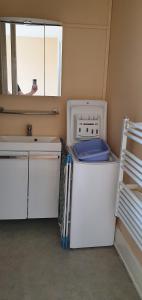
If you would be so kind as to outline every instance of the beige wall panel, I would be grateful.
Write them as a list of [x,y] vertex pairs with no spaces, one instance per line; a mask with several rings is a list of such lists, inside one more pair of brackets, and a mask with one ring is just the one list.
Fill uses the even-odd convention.
[[45,47],[45,94],[48,95],[58,95],[58,39],[56,38],[46,38]]
[[[31,109],[44,110],[52,108],[58,108],[60,112],[60,116],[52,116],[48,117],[38,116],[14,116],[0,115],[0,134],[18,134],[25,134],[25,128],[27,123],[32,123],[33,127],[33,133],[44,135],[44,134],[66,136],[66,100],[71,97],[78,98],[102,98],[102,91],[104,90],[107,55],[106,49],[107,47],[107,31],[104,27],[108,22],[110,15],[110,8],[111,0],[84,0],[72,1],[64,0],[60,1],[56,0],[41,0],[40,2],[36,0],[26,0],[22,2],[18,0],[0,0],[0,6],[1,16],[12,16],[31,17],[57,20],[70,24],[71,22],[73,26],[65,24],[63,32],[63,76],[62,85],[63,97],[38,97],[10,96],[6,97],[0,96],[0,106],[11,109]],[[95,25],[101,26],[96,30]]]
[[23,37],[18,37],[17,40],[17,77],[18,83],[23,93],[27,93],[27,92],[31,91],[32,83],[32,79],[37,79],[37,82],[39,89],[36,94],[39,95],[44,95],[44,42],[43,38],[39,38],[27,37],[29,38]]
[[16,99],[12,96],[7,97],[1,97],[0,106],[4,106],[5,108],[14,109],[19,109],[49,110],[55,108],[59,110],[60,114],[56,116],[22,116],[0,115],[0,135],[26,135],[26,125],[30,123],[33,125],[33,135],[45,135],[65,137],[66,127],[66,98],[46,97],[34,97],[17,96]]
[[117,153],[119,153],[121,130],[122,118],[126,116],[130,118],[135,121],[142,121],[142,40],[141,36],[142,32],[142,20],[141,16],[142,6],[142,1],[136,0],[131,1],[127,0],[115,0],[113,4],[112,24],[111,29],[111,35],[109,67],[108,86],[108,91],[107,96],[109,103],[108,108],[108,131],[109,141],[113,149]]
[[106,39],[106,30],[74,28],[64,28],[63,60],[63,68],[62,73],[63,85],[62,92],[63,96],[69,95],[71,97],[79,97],[84,98],[89,96],[99,98],[103,98],[103,91],[104,69],[105,61]]
[[72,23],[94,24],[101,25],[107,25],[109,20],[109,7],[111,0],[71,0],[44,0],[38,1],[40,0],[26,0],[22,1],[16,0],[0,0],[0,6],[1,16],[12,16],[42,18],[61,21],[61,22]]
[[[38,90],[34,96],[40,95],[44,95],[44,42],[43,38],[23,37],[17,37],[17,73],[18,83],[23,93],[26,93],[30,91],[32,86],[32,80],[37,78]],[[45,95],[57,95],[58,89],[57,90],[58,84],[58,42],[57,38],[46,38],[45,55],[45,72],[46,76],[45,81]],[[10,39],[8,36],[7,41],[8,45],[7,49],[8,65],[8,78],[9,88],[11,85],[11,60]],[[11,92],[11,89],[8,90]]]
[[[142,19],[141,15],[142,9],[142,1],[138,0],[114,0],[113,3],[110,48],[109,66],[107,90],[108,108],[108,139],[113,151],[119,155],[120,149],[121,129],[122,123],[122,119],[126,116],[137,122],[142,121]],[[119,225],[124,236],[130,245],[134,253],[139,259],[142,254],[137,248],[134,241],[130,237],[124,226],[119,224]],[[142,158],[142,148],[134,147],[130,142],[130,146],[134,153],[137,152]]]

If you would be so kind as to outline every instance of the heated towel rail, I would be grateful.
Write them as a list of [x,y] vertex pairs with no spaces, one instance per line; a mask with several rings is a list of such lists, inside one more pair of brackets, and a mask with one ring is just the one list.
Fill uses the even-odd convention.
[[[121,146],[120,167],[118,186],[117,198],[116,205],[116,215],[122,221],[140,249],[142,250],[142,160],[136,155],[129,150],[128,149],[128,139],[129,139],[138,144],[142,145],[142,123],[136,123],[132,122],[128,119],[124,119],[123,125]],[[127,174],[133,183],[131,184],[125,184],[124,179],[124,174]]]

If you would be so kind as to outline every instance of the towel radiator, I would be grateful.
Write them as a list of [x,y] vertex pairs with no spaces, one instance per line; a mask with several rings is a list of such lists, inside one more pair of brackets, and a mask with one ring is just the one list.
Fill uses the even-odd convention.
[[[123,222],[127,229],[130,234],[135,241],[139,248],[142,250],[142,160],[136,155],[131,152],[128,148],[128,140],[131,140],[137,144],[142,145],[142,123],[135,123],[126,118],[123,122],[122,138],[121,143],[121,147],[120,166],[118,186],[116,206],[116,216]],[[127,174],[131,180],[132,184],[125,184],[124,179],[124,174]]]

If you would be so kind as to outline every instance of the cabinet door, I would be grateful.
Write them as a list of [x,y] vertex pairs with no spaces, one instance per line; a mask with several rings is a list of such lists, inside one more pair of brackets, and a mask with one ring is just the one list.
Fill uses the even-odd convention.
[[60,152],[51,152],[39,153],[31,152],[29,158],[29,190],[28,213],[28,218],[58,218],[58,207],[59,189],[60,167]]
[[27,218],[27,196],[28,176],[28,154],[24,152],[4,152],[0,151],[0,219],[23,219]]

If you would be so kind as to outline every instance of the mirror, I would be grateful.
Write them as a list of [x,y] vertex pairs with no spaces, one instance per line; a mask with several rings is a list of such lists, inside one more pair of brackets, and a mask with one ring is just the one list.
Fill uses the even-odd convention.
[[0,93],[6,95],[21,95],[61,96],[61,80],[62,58],[62,26],[52,21],[39,20],[35,19],[11,18],[0,18]]

